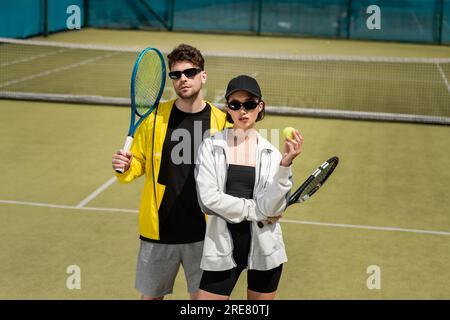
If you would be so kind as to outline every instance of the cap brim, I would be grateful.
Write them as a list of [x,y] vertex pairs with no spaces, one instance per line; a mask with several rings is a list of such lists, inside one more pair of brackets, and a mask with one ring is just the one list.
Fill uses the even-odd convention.
[[233,90],[229,91],[231,92],[226,93],[225,98],[228,99],[228,97],[234,93],[239,91],[243,91],[247,92],[256,97],[260,98],[261,96],[261,95],[257,93],[247,89],[235,89]]

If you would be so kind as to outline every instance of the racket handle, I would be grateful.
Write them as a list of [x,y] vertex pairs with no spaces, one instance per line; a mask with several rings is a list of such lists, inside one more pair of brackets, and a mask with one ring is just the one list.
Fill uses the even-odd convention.
[[[130,151],[133,140],[133,137],[129,136],[127,136],[124,146],[122,150],[125,152],[126,152]],[[124,172],[124,168],[119,168],[115,170],[117,171],[115,172],[122,173]]]

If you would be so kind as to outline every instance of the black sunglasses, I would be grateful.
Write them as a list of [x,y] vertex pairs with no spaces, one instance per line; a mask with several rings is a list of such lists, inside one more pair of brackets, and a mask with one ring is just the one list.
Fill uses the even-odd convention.
[[171,79],[176,80],[181,78],[182,74],[183,74],[188,78],[192,78],[202,71],[202,69],[198,68],[190,68],[182,71],[172,71],[168,74]]
[[247,110],[252,110],[256,108],[258,106],[259,102],[252,100],[241,103],[241,102],[234,100],[227,103],[228,107],[232,110],[237,111],[241,109],[241,107],[243,107]]

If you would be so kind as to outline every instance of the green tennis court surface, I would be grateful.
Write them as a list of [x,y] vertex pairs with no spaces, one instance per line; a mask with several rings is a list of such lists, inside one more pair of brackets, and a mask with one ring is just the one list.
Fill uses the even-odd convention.
[[[304,151],[293,167],[296,186],[319,164],[332,155],[338,155],[341,161],[334,174],[320,192],[304,204],[291,206],[283,217],[283,232],[289,260],[285,265],[277,297],[281,299],[446,299],[450,296],[450,230],[448,184],[450,177],[448,151],[450,140],[449,127],[360,121],[327,120],[268,116],[258,127],[269,129],[281,129],[287,126],[297,127],[305,138]],[[27,102],[0,100],[0,139],[4,156],[0,194],[0,299],[38,298],[49,299],[135,299],[140,297],[134,287],[134,277],[138,243],[137,208],[143,181],[122,185],[110,181],[113,175],[110,165],[111,154],[122,145],[128,126],[128,109],[115,107]],[[369,290],[366,285],[367,269],[371,264],[381,267],[381,290]],[[81,269],[81,290],[68,290],[66,268],[77,264]],[[174,293],[168,299],[184,299],[188,298],[181,269]],[[243,274],[233,294],[232,299],[245,299],[245,274]]]

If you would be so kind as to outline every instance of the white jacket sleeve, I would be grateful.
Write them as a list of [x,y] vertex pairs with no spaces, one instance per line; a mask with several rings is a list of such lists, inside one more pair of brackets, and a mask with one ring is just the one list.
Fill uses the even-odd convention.
[[286,209],[292,186],[292,178],[291,167],[284,167],[280,165],[280,160],[277,159],[277,161],[274,165],[276,172],[268,181],[266,187],[263,192],[260,192],[255,195],[256,205],[256,212],[267,217],[273,217],[281,215]]
[[195,175],[199,205],[204,213],[209,214],[217,215],[232,223],[238,223],[251,217],[254,220],[263,220],[267,217],[265,217],[256,212],[256,201],[251,199],[247,199],[230,196],[222,191],[218,184],[215,168],[212,141],[206,138],[199,148]]

